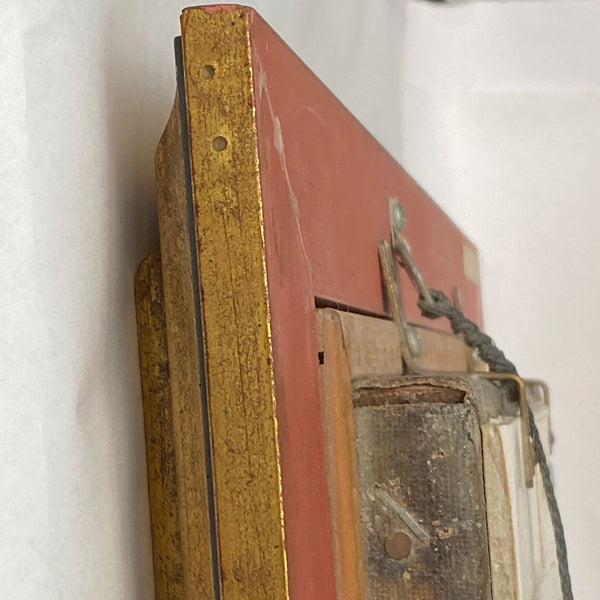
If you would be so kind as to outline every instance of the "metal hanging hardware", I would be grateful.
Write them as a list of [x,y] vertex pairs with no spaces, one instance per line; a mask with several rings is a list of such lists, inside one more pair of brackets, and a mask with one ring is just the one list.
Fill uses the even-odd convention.
[[[529,411],[526,390],[526,381],[517,375],[510,373],[496,373],[481,371],[464,372],[446,371],[436,371],[423,368],[417,362],[422,349],[418,332],[408,323],[404,308],[396,265],[402,266],[426,305],[432,305],[434,301],[429,288],[410,251],[409,244],[400,233],[406,222],[405,211],[395,198],[390,198],[391,245],[387,240],[380,241],[378,251],[384,284],[387,294],[391,315],[397,326],[400,342],[400,347],[407,374],[430,376],[475,376],[495,382],[502,383],[510,381],[516,385],[520,412],[522,442],[524,454],[524,472],[527,487],[532,487],[535,470],[535,455],[531,440],[528,415]],[[530,385],[539,385],[540,381],[532,380]],[[547,399],[547,387],[544,385],[544,394]]]
[[402,267],[404,268],[416,289],[427,305],[432,305],[434,301],[430,293],[430,289],[425,282],[424,278],[412,256],[408,242],[402,237],[401,232],[406,222],[406,217],[404,209],[393,197],[390,201],[390,214],[392,245],[391,245],[393,253]]

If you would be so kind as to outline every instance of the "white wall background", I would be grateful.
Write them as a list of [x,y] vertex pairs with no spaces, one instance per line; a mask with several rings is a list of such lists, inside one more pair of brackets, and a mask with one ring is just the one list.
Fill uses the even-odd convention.
[[[138,263],[157,243],[152,155],[172,102],[175,87],[172,48],[182,1],[1,0],[0,91],[2,133],[0,139],[0,317],[0,595],[10,600],[151,599],[153,594],[142,419],[133,297],[133,276]],[[487,328],[524,374],[546,378],[554,393],[555,476],[567,534],[576,599],[597,599],[596,570],[600,560],[600,508],[597,477],[600,372],[595,367],[599,340],[600,226],[600,0],[506,1],[481,0],[450,6],[418,1],[266,0],[252,3],[477,244],[481,251]]]

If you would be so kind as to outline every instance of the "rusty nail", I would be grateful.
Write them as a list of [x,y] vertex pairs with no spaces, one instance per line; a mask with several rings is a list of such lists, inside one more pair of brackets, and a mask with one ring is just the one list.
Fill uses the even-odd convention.
[[410,554],[412,543],[410,536],[403,532],[395,532],[390,534],[385,541],[385,548],[387,555],[396,560],[401,560],[407,558]]

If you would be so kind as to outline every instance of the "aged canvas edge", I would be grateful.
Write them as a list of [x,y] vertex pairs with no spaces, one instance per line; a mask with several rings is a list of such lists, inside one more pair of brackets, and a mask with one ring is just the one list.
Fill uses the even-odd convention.
[[[467,415],[472,421],[473,431],[479,434],[472,437],[474,461],[478,461],[481,467],[478,471],[478,478],[480,486],[481,497],[485,499],[485,491],[483,465],[483,453],[479,409],[474,399],[475,391],[466,377],[454,376],[399,376],[369,377],[360,377],[353,379],[353,395],[355,411],[365,410],[371,407],[396,406],[400,409],[407,407],[427,411],[432,407],[445,405],[449,407],[462,405],[467,408]],[[482,578],[480,582],[480,597],[492,600],[491,576],[487,541],[488,537],[487,528],[487,515],[485,505],[479,506],[474,504],[474,510],[480,510],[484,530],[482,534],[486,541],[484,550],[479,546]],[[357,403],[357,396],[362,393],[382,392],[391,389],[410,394],[403,402],[375,404],[365,403],[363,399]],[[438,398],[434,401],[424,401],[422,397],[412,397],[410,393],[412,387],[421,388],[426,396],[433,396],[442,391],[457,392],[462,395],[442,401]],[[415,597],[430,597],[430,591],[418,591],[414,589]],[[374,572],[368,570],[369,576],[374,576]]]
[[200,7],[185,10],[181,17],[185,81],[190,148],[192,194],[195,218],[204,341],[206,382],[211,440],[222,596],[225,600],[262,598],[287,599],[289,595],[278,432],[276,412],[263,214],[260,183],[247,9],[234,7],[205,9]]

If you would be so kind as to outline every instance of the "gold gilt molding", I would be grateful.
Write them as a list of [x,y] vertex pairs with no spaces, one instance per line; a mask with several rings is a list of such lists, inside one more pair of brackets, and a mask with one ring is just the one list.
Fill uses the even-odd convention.
[[136,274],[135,289],[137,319],[144,408],[144,418],[153,545],[153,562],[156,597],[160,600],[172,600],[184,598],[183,589],[183,569],[181,559],[181,543],[174,441],[172,397],[170,387],[165,313],[160,255],[156,252],[147,257],[141,264]]
[[[163,438],[161,442],[165,448],[173,447],[176,485],[170,505],[176,509],[179,527],[176,534],[176,544],[171,544],[168,554],[158,555],[154,539],[154,563],[159,565],[159,571],[155,573],[158,600],[213,600],[218,598],[218,576],[214,536],[214,519],[210,472],[210,456],[207,450],[207,427],[203,396],[202,366],[196,302],[198,292],[194,277],[194,256],[189,234],[190,227],[186,191],[186,160],[183,143],[180,98],[178,94],[169,120],[158,146],[155,156],[161,252],[165,330],[168,353],[168,374],[171,402],[172,439]],[[158,591],[165,587],[158,577],[176,566],[181,581],[171,587],[164,597]],[[169,521],[170,515],[155,511],[152,523]],[[163,468],[164,455],[159,455],[157,470]],[[146,434],[148,444],[153,431],[152,424]],[[151,481],[153,466],[149,456],[149,472]],[[144,397],[145,404],[152,403],[152,398]],[[172,491],[164,488],[160,493],[167,495]],[[155,303],[154,312],[159,311],[159,304]]]
[[211,441],[222,597],[226,600],[287,599],[288,589],[280,466],[272,364],[272,351],[263,219],[253,99],[248,17],[243,9],[217,11],[194,7],[182,13],[182,42],[190,149],[192,196],[195,218],[202,305],[206,380]]

